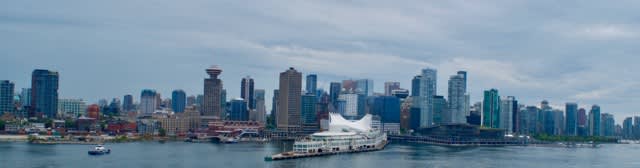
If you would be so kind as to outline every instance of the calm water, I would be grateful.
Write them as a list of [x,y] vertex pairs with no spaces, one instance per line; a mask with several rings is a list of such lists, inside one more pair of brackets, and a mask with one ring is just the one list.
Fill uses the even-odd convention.
[[149,168],[172,167],[210,167],[243,168],[272,167],[276,168],[303,167],[314,167],[331,168],[335,167],[354,168],[360,167],[365,168],[435,167],[509,167],[528,168],[573,167],[577,168],[594,167],[604,167],[608,168],[621,167],[640,167],[640,145],[604,145],[598,149],[585,148],[577,149],[538,147],[462,148],[447,148],[435,146],[423,145],[391,144],[383,151],[346,155],[340,155],[292,160],[268,162],[263,161],[264,157],[282,150],[290,145],[281,143],[263,144],[197,144],[178,142],[159,143],[155,142],[140,143],[106,144],[112,151],[111,155],[97,156],[90,156],[85,153],[91,146],[83,145],[32,145],[24,143],[0,143],[0,168],[63,167],[103,167],[107,168],[122,167],[138,167]]

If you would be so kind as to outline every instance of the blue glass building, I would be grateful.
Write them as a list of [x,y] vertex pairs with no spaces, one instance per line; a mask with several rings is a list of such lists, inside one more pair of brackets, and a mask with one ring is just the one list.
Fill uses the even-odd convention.
[[174,90],[172,93],[172,104],[171,104],[173,111],[177,113],[181,113],[184,112],[186,105],[186,93],[182,90]]
[[59,73],[52,71],[40,69],[35,69],[32,74],[32,87],[31,106],[29,116],[32,117],[42,117],[36,114],[42,114],[49,118],[55,118],[57,111],[58,91],[58,87]]
[[301,100],[301,113],[302,121],[303,125],[309,125],[316,124],[317,122],[317,117],[316,108],[317,100],[315,95],[311,94],[305,94],[307,95],[302,95]]
[[373,99],[373,106],[371,109],[371,114],[380,116],[382,124],[383,123],[400,123],[400,99],[394,96],[378,96]]
[[493,128],[500,128],[500,103],[501,103],[498,91],[497,89],[492,89],[490,90],[485,90],[484,92],[483,107],[482,105],[483,111],[483,126]]
[[244,99],[240,98],[236,98],[238,99],[234,99],[227,103],[226,107],[227,109],[228,115],[227,120],[236,121],[248,121],[249,119],[249,113],[247,107],[247,103]]
[[311,74],[306,76],[306,93],[309,94],[316,94],[317,88],[317,75],[315,74]]
[[566,103],[565,108],[565,135],[572,136],[576,136],[577,134],[578,122],[577,124],[578,112],[578,105],[575,103]]

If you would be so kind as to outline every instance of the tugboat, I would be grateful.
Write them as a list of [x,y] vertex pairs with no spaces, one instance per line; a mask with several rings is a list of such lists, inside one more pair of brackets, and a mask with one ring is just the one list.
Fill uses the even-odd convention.
[[90,155],[100,155],[109,154],[111,150],[110,149],[106,149],[103,145],[97,145],[93,150],[89,150],[88,153]]

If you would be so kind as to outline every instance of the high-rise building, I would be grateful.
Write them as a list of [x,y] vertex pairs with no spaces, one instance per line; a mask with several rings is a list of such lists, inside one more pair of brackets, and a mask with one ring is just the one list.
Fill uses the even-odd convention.
[[442,124],[453,123],[452,119],[452,115],[450,110],[447,105],[448,104],[446,99],[442,96],[437,95],[433,97],[434,104],[433,107],[433,123],[439,125],[437,124]]
[[437,70],[429,68],[424,68],[426,69],[422,69],[421,74],[419,80],[419,93],[417,103],[420,108],[420,127],[430,127],[433,123],[433,114],[434,98],[437,94]]
[[7,80],[4,80],[0,81],[0,115],[4,114],[5,113],[13,113],[15,108],[14,103],[14,87],[15,87],[14,83]]
[[305,125],[316,125],[317,123],[317,115],[316,108],[317,100],[315,95],[311,94],[306,94],[301,96],[301,106],[302,124]]
[[601,121],[600,106],[597,105],[593,105],[589,113],[589,135],[592,136],[601,136]]
[[317,75],[315,74],[311,74],[306,76],[306,94],[316,94],[317,90]]
[[588,119],[586,111],[584,108],[580,108],[577,113],[577,135],[582,136],[587,136],[589,135],[588,124]]
[[296,70],[292,67],[287,70],[287,71],[280,73],[279,84],[279,96],[277,112],[277,125],[278,129],[285,131],[293,131],[301,129],[301,113],[300,115],[301,104],[302,74]]
[[265,95],[265,90],[263,89],[256,89],[255,92],[256,110],[255,108],[256,116],[255,121],[262,123],[265,123],[266,118],[266,114]]
[[186,106],[192,106],[196,104],[196,96],[192,95],[190,96],[188,96],[186,100]]
[[392,91],[395,90],[401,89],[400,86],[400,82],[397,82],[389,81],[384,83],[385,87],[384,90],[385,88],[385,96],[390,96],[392,95]]
[[384,123],[400,123],[400,109],[401,111],[400,104],[400,99],[394,96],[377,96],[379,97],[375,97],[371,114],[374,115],[380,116],[381,122]]
[[350,93],[346,94],[341,94],[339,97],[339,99],[345,101],[345,106],[344,113],[342,114],[345,118],[350,119],[356,119],[358,116],[358,94]]
[[241,98],[243,98],[247,103],[247,108],[249,109],[253,109],[257,108],[255,107],[254,82],[254,78],[253,80],[250,76],[246,76],[246,77],[242,79],[241,84]]
[[21,101],[22,107],[30,107],[31,105],[31,96],[32,92],[31,88],[22,88],[21,93]]
[[123,101],[123,111],[126,112],[130,112],[135,110],[135,108],[133,100],[133,96],[129,94],[128,94],[124,96]]
[[121,103],[119,98],[113,98],[107,109],[105,110],[104,114],[108,114],[115,115],[121,112]]
[[155,90],[145,89],[146,90],[142,90],[140,98],[139,111],[140,109],[140,115],[149,115],[153,113],[156,110],[157,104],[161,103],[159,102],[158,102],[156,97],[157,94]]
[[367,96],[373,96],[374,87],[373,83],[374,84],[372,79],[361,79],[356,81],[356,93],[361,94]]
[[601,127],[602,131],[601,132],[602,136],[609,136],[607,137],[615,136],[615,120],[613,115],[608,113],[603,113],[601,117],[602,121],[602,125]]
[[566,117],[565,124],[565,135],[570,136],[577,136],[578,124],[578,107],[577,103],[566,103],[565,106],[565,119]]
[[500,118],[501,120],[500,114],[501,110],[500,109],[500,105],[501,103],[499,94],[497,89],[493,89],[489,90],[485,90],[484,92],[483,107],[482,114],[483,121],[482,125],[486,127],[493,128],[501,128],[500,123]]
[[58,87],[59,73],[54,71],[39,69],[35,69],[32,74],[32,87],[30,116],[42,117],[38,114],[42,114],[49,118],[52,118],[56,116],[57,109],[58,93]]
[[449,117],[451,123],[466,123],[466,112],[465,110],[468,105],[466,105],[466,95],[465,76],[461,75],[462,74],[458,74],[450,77],[448,83],[448,99],[449,103],[448,104],[450,116]]
[[623,124],[623,134],[622,132],[623,138],[628,139],[632,139],[633,137],[633,121],[632,117],[628,117],[624,119]]
[[58,102],[58,113],[69,117],[78,117],[84,113],[87,107],[85,102],[81,99],[59,99]]
[[249,121],[249,112],[247,108],[247,101],[241,98],[237,98],[232,100],[231,100],[226,107],[228,112],[228,117],[224,117],[228,120],[235,121]]
[[337,82],[331,82],[330,85],[330,91],[329,95],[330,99],[330,102],[335,104],[335,103],[338,99],[342,89],[341,83]]
[[341,85],[344,91],[347,92],[355,92],[357,88],[357,84],[356,80],[348,79],[350,80],[343,80]]
[[539,109],[535,106],[525,106],[519,113],[518,121],[519,119],[517,132],[521,134],[532,135],[537,133],[538,117]]
[[177,113],[181,113],[185,111],[186,105],[186,95],[185,91],[181,90],[174,90],[172,93],[172,103],[171,103],[173,111]]
[[516,113],[517,103],[514,96],[507,96],[506,99],[501,100],[500,108],[499,121],[499,128],[503,129],[508,133],[512,133],[514,132],[513,127],[513,115]]
[[272,102],[272,106],[271,113],[270,115],[272,119],[271,124],[274,126],[276,126],[278,122],[277,123],[278,118],[277,111],[279,102],[279,91],[278,89],[274,89],[273,93]]
[[223,89],[223,85],[222,80],[217,77],[222,73],[222,69],[215,65],[205,70],[210,77],[204,80],[204,94],[202,108],[202,115],[206,116],[210,116],[222,118],[222,109],[223,111],[222,104],[226,103],[221,100],[222,96]]

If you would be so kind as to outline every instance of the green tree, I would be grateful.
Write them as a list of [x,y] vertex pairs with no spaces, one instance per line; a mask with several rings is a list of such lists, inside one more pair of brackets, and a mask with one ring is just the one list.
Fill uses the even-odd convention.
[[0,120],[0,130],[5,130],[5,126],[6,122],[2,120]]
[[162,128],[160,128],[159,131],[159,136],[164,137],[166,136],[166,130]]

